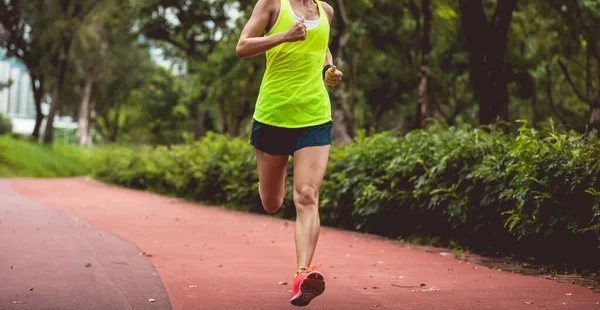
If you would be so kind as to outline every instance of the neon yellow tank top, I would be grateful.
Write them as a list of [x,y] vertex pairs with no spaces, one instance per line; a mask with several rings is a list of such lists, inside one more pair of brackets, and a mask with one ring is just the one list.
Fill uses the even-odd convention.
[[[312,29],[307,30],[306,40],[302,41],[283,43],[267,51],[266,56],[267,63],[255,109],[254,119],[268,125],[287,128],[299,128],[323,124],[331,121],[331,110],[329,96],[322,77],[322,72],[326,56],[330,31],[328,19],[319,0],[315,0],[318,6],[320,17],[318,26]],[[266,36],[272,35],[286,31],[294,25],[294,21],[289,0],[281,0],[280,14],[275,24]]]

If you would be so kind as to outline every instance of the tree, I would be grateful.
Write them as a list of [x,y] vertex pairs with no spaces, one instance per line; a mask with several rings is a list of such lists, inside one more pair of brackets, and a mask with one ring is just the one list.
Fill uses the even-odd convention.
[[[136,35],[121,28],[117,27],[110,30],[111,35],[108,36],[108,48],[107,53],[98,70],[100,78],[94,89],[91,99],[94,103],[94,111],[96,115],[94,122],[97,130],[107,141],[114,142],[132,132],[141,125],[139,119],[145,118],[148,112],[144,104],[146,101],[142,95],[148,93],[163,92],[168,91],[163,89],[145,88],[152,79],[154,67],[152,63],[148,47],[136,41]],[[151,121],[160,120],[163,116],[155,115],[156,119]],[[146,134],[137,133],[140,137],[139,141],[144,141],[141,136]]]
[[39,6],[38,17],[40,22],[31,27],[41,27],[46,33],[46,37],[50,42],[54,42],[49,52],[54,76],[54,84],[52,88],[52,101],[46,124],[43,141],[47,144],[51,144],[53,140],[53,132],[54,118],[60,106],[61,95],[63,88],[70,61],[71,47],[76,34],[85,22],[87,17],[97,9],[100,4],[104,4],[108,1],[80,0],[64,0],[59,3],[42,1],[43,4]]
[[[588,129],[595,128],[600,129],[600,35],[597,30],[600,26],[600,3],[595,1],[555,0],[550,3],[565,23],[565,40],[561,42],[562,56],[557,61],[566,81],[579,100],[589,105]],[[575,74],[572,73],[575,66]],[[579,38],[574,40],[571,38]]]
[[462,29],[466,38],[467,48],[470,54],[471,79],[476,97],[479,103],[479,123],[485,125],[490,124],[498,120],[508,120],[508,74],[504,61],[507,48],[507,40],[513,13],[517,5],[517,0],[498,0],[493,16],[489,21],[482,0],[460,0],[460,7],[462,15]]
[[[512,0],[396,0],[362,1],[329,0],[336,13],[331,26],[330,48],[336,65],[345,73],[344,83],[330,91],[335,140],[346,144],[359,129],[406,131],[425,126],[426,117],[439,118],[451,123],[485,124],[517,118],[530,120],[536,126],[544,126],[548,118],[558,118],[563,126],[581,131],[600,125],[600,31],[600,2],[596,0],[555,0],[532,2]],[[32,77],[38,120],[34,136],[40,133],[42,98],[52,92],[51,123],[55,113],[77,117],[80,124],[78,141],[85,145],[92,125],[108,140],[163,144],[180,141],[186,130],[194,131],[198,139],[207,129],[234,136],[246,134],[265,64],[261,57],[239,62],[235,57],[234,48],[240,32],[255,3],[249,0],[175,0],[85,1],[7,0],[0,2],[0,43],[8,55],[24,63]],[[161,49],[169,62],[180,65],[180,72],[159,69],[152,65],[149,52]],[[52,139],[49,129],[46,138]]]
[[[409,0],[406,4],[414,20],[415,27],[414,32],[414,40],[419,42],[420,45],[416,51],[416,62],[420,63],[416,69],[416,99],[415,128],[424,128],[426,125],[426,120],[431,114],[431,112],[428,101],[429,94],[428,87],[430,80],[430,66],[432,50],[431,35],[433,17],[432,10],[432,5],[430,0],[421,0],[419,5],[415,0]],[[411,58],[411,63],[414,61]]]
[[[340,60],[339,62],[343,64],[344,63],[342,51],[344,50],[349,38],[349,32],[347,31],[347,27],[350,22],[344,0],[338,0],[333,3],[334,9],[337,12],[332,24],[333,28],[333,34],[330,40],[330,51],[335,60]],[[344,97],[339,93],[342,91],[337,89],[331,89],[329,93],[332,109],[333,126],[332,130],[333,138],[342,144],[346,144],[352,141],[347,122],[347,114],[345,110]]]
[[432,13],[430,0],[421,0],[421,7],[423,18],[423,22],[421,38],[421,63],[417,77],[417,97],[416,128],[424,128],[426,125],[426,119],[429,115],[428,98],[428,84],[430,72],[430,60],[432,48],[430,37],[432,22]]
[[192,85],[205,85],[201,88],[196,86],[193,97],[197,98],[201,94],[206,94],[205,105],[210,113],[216,116],[217,130],[222,133],[236,136],[242,134],[242,123],[250,120],[261,83],[260,75],[265,65],[264,59],[256,57],[240,61],[237,57],[235,50],[242,27],[240,26],[237,31],[229,33],[220,40],[214,51],[205,62],[199,63],[192,77]]
[[[193,63],[205,61],[215,48],[219,40],[229,29],[227,25],[228,20],[227,11],[231,7],[232,1],[226,0],[202,1],[168,0],[153,0],[145,3],[141,8],[142,33],[151,39],[166,42],[182,51],[187,58],[189,70],[193,70],[198,66]],[[205,133],[204,125],[205,117],[204,110],[201,106],[206,98],[206,93],[201,93],[196,99],[198,103],[194,106],[195,114],[195,134],[196,140]]]
[[94,20],[84,26],[80,32],[74,48],[73,62],[75,69],[80,77],[85,81],[78,110],[78,128],[76,136],[78,146],[89,146],[91,142],[90,134],[91,118],[93,107],[92,103],[94,86],[100,81],[102,64],[106,56],[108,48],[108,30],[106,25],[108,16],[97,16]]
[[40,1],[8,0],[0,2],[0,37],[0,47],[5,48],[7,52],[7,56],[19,59],[26,67],[30,76],[32,90],[35,103],[36,113],[36,120],[32,136],[36,141],[40,136],[40,129],[44,116],[41,109],[42,99],[45,92],[45,80],[47,67],[44,61],[49,44],[45,43],[39,28],[32,26],[35,22],[36,14]]
[[[82,25],[76,36],[71,54],[73,66],[69,74],[74,77],[72,83],[82,85],[76,89],[76,96],[80,97],[78,108],[78,122],[77,141],[80,146],[85,146],[91,144],[90,131],[95,103],[95,98],[94,94],[105,75],[110,75],[112,70],[109,56],[117,56],[110,51],[121,49],[125,46],[131,48],[132,51],[139,49],[136,44],[138,36],[133,30],[135,23],[135,11],[129,2],[119,2],[91,13],[86,23]],[[113,91],[121,90],[128,83],[117,84]],[[139,65],[144,66],[143,62],[133,60],[133,66]],[[121,77],[122,81],[128,77]],[[146,52],[146,48],[141,48]]]
[[469,82],[469,55],[465,48],[465,39],[461,29],[461,21],[458,3],[443,1],[434,1],[431,3],[433,16],[430,37],[433,46],[430,57],[428,87],[429,96],[428,105],[430,116],[441,119],[450,124],[456,124],[457,122],[474,123],[477,117],[473,115],[474,103],[472,92],[472,88]]
[[[182,90],[184,82],[164,68],[155,66],[143,69],[148,71],[144,72],[145,77],[134,88],[122,93],[124,97],[119,104],[112,105],[106,110],[101,112],[97,122],[98,128],[102,135],[112,142],[119,141],[131,143],[166,144],[183,143],[183,134],[189,127],[185,120],[189,117],[187,109],[182,103]],[[134,72],[139,72],[140,67]]]

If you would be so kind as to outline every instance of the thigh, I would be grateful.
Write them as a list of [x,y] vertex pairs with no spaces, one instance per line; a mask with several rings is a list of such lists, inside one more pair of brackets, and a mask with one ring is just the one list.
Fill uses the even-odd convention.
[[295,194],[304,191],[306,188],[317,191],[320,187],[326,171],[329,157],[330,145],[326,145],[324,146],[315,146],[302,148],[294,153],[294,190]]
[[289,156],[287,155],[272,155],[255,148],[255,152],[257,163],[261,195],[263,199],[283,199],[285,188],[285,179],[287,171],[287,167]]

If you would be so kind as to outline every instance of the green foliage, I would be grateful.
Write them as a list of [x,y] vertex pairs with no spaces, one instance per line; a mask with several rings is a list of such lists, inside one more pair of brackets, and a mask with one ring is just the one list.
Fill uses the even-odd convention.
[[256,164],[251,146],[245,140],[237,139],[230,139],[224,136],[210,133],[205,138],[198,142],[171,146],[143,147],[137,149],[116,147],[105,153],[94,172],[95,177],[106,182],[113,183],[134,188],[150,190],[159,193],[177,196],[193,200],[240,207],[245,209],[260,208],[260,201],[257,195],[257,177],[255,173]]
[[[503,135],[494,128],[484,130],[465,127],[449,127],[437,124],[426,130],[414,131],[401,139],[389,131],[368,137],[361,133],[354,144],[332,150],[329,167],[321,191],[321,219],[324,224],[395,237],[426,236],[448,243],[454,240],[478,250],[498,252],[515,252],[526,255],[540,255],[548,261],[569,261],[575,256],[577,264],[597,264],[600,260],[600,193],[600,140],[573,133],[541,132],[526,125],[521,127],[516,137]],[[108,152],[93,172],[96,177],[107,182],[247,210],[262,212],[258,195],[255,162],[252,149],[245,140],[212,134],[200,141],[182,145],[140,149],[118,148]],[[281,215],[293,218],[294,212],[290,197],[292,180],[288,177],[286,198]]]
[[[247,134],[265,65],[264,55],[238,61],[235,51],[241,32],[257,1],[241,0],[187,1],[158,0],[100,1],[64,1],[63,5],[41,0],[7,0],[0,3],[0,23],[5,32],[0,31],[0,44],[6,51],[6,56],[22,62],[34,80],[37,101],[52,97],[53,85],[64,78],[60,96],[59,114],[77,117],[80,103],[84,97],[86,81],[92,81],[93,127],[105,140],[139,144],[180,144],[183,134],[194,131],[197,135],[211,130],[234,137]],[[498,1],[450,1],[363,0],[359,1],[329,1],[335,12],[331,27],[330,47],[336,64],[344,74],[344,82],[331,90],[336,115],[343,112],[349,135],[362,128],[372,128],[379,131],[400,129],[405,133],[414,127],[417,114],[417,80],[427,71],[427,116],[454,124],[478,124],[479,103],[491,103],[497,96],[488,92],[476,97],[472,74],[474,67],[471,63],[473,49],[467,45],[466,35],[477,26],[464,29],[463,20],[468,14],[461,14],[460,3],[481,3],[485,18],[490,19],[498,13]],[[519,1],[511,20],[502,64],[498,82],[507,83],[509,120],[527,119],[535,129],[552,117],[563,125],[583,132],[593,120],[590,107],[600,94],[600,31],[599,0],[551,0],[547,1]],[[164,55],[164,63],[173,66],[168,74],[153,67],[151,55]],[[432,48],[424,64],[424,35],[428,37]],[[431,30],[426,33],[425,11],[432,11]]]
[[6,118],[1,114],[0,115],[0,135],[7,134],[12,132],[12,124],[10,119]]
[[94,152],[90,150],[82,149],[71,146],[57,146],[49,147],[21,139],[12,138],[8,136],[0,136],[0,177],[59,177],[80,176],[88,174],[94,162]]
[[145,71],[145,81],[133,89],[129,89],[127,93],[122,93],[126,98],[126,104],[114,104],[103,116],[98,119],[98,125],[103,135],[114,141],[129,143],[168,144],[183,142],[182,133],[190,130],[189,111],[182,93],[186,83],[163,68],[158,66],[153,66]]

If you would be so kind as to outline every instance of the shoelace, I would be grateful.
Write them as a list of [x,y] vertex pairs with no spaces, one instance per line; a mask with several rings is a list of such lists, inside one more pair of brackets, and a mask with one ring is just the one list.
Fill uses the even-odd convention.
[[303,268],[298,271],[297,271],[296,275],[300,274],[301,273],[309,273],[321,267],[321,264],[319,263],[317,263],[308,268]]

